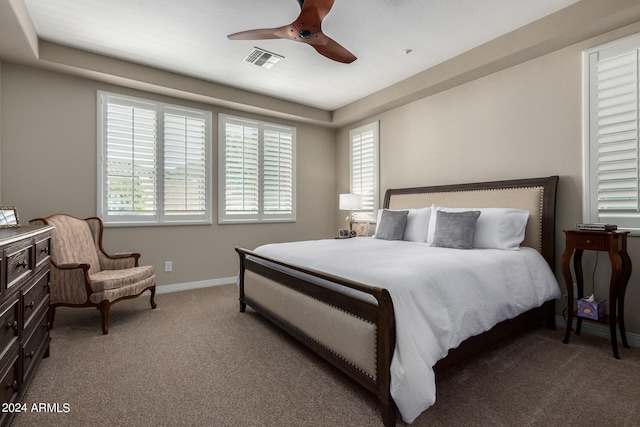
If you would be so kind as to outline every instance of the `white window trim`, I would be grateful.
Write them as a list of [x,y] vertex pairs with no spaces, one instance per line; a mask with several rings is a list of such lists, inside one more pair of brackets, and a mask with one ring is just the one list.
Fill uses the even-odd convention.
[[[627,231],[634,235],[640,235],[640,212],[632,214],[637,226],[622,225],[618,223],[615,217],[600,217],[598,206],[598,201],[596,179],[596,169],[594,153],[597,148],[597,136],[592,125],[594,118],[595,109],[591,99],[592,78],[596,72],[590,56],[606,51],[609,53],[618,51],[622,52],[630,52],[629,46],[635,44],[640,49],[640,33],[598,46],[583,52],[583,68],[582,72],[583,94],[583,184],[582,211],[582,223],[599,223],[606,222],[618,225],[618,231]],[[638,146],[640,150],[640,135],[637,136]],[[640,89],[640,77],[638,77],[638,86]],[[638,120],[638,127],[640,130],[640,120]],[[637,159],[640,161],[640,151]],[[623,216],[619,216],[623,222]],[[640,104],[637,109],[640,111]]]
[[[212,187],[211,183],[212,157],[211,151],[212,147],[212,115],[210,111],[201,110],[149,100],[103,91],[97,91],[97,214],[103,221],[105,227],[153,226],[200,225],[212,224]],[[157,181],[156,198],[158,205],[155,214],[147,216],[125,215],[107,215],[107,200],[105,163],[107,146],[105,135],[105,121],[106,107],[109,97],[118,98],[150,108],[155,108],[158,114],[156,127],[159,135],[156,140],[157,148],[157,155],[155,168]],[[164,112],[169,110],[195,113],[205,121],[205,212],[201,215],[165,215],[164,208]]]
[[353,140],[355,135],[372,132],[373,138],[373,171],[374,175],[373,180],[373,208],[372,212],[354,211],[354,217],[356,221],[376,222],[379,205],[379,196],[380,192],[379,187],[379,121],[375,121],[349,130],[349,152],[350,192],[353,193],[357,191],[354,188],[354,151]]
[[[269,223],[289,223],[296,222],[297,189],[296,184],[296,128],[291,126],[225,114],[219,114],[218,121],[218,224]],[[226,212],[226,130],[225,126],[227,120],[234,120],[255,125],[258,130],[259,160],[260,167],[258,188],[259,196],[259,209],[254,215],[248,214],[235,215]],[[292,209],[290,214],[266,214],[263,209],[264,151],[263,130],[269,128],[281,128],[291,133],[292,141]]]

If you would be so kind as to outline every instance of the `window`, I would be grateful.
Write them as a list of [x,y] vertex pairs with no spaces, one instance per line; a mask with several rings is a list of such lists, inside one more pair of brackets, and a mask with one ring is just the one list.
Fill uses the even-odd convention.
[[618,225],[619,229],[640,232],[639,179],[639,104],[639,61],[640,36],[633,36],[586,52],[584,57],[585,113],[584,185],[583,220],[590,223],[610,223]]
[[379,122],[378,121],[350,130],[350,163],[351,167],[350,176],[350,192],[362,195],[362,209],[356,212],[355,216],[357,220],[365,220],[374,221],[376,217],[379,197],[378,157],[379,145]]
[[106,225],[144,225],[211,224],[210,157],[211,137],[211,113],[98,91],[98,191],[97,212]]
[[295,150],[296,128],[221,114],[219,118],[219,223],[258,222],[288,222],[295,221],[295,190]]

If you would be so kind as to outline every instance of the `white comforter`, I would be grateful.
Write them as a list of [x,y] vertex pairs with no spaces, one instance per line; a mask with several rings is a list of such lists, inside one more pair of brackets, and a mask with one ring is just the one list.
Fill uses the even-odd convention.
[[484,332],[503,320],[513,317],[548,300],[560,298],[560,290],[554,275],[541,255],[533,249],[507,250],[482,249],[464,250],[431,247],[421,243],[402,241],[387,241],[370,238],[356,238],[343,240],[325,240],[272,244],[259,247],[255,252],[294,264],[331,273],[345,278],[388,289],[392,298],[396,320],[396,345],[391,365],[391,393],[404,421],[410,423],[422,412],[435,403],[436,393],[433,365],[468,337]]

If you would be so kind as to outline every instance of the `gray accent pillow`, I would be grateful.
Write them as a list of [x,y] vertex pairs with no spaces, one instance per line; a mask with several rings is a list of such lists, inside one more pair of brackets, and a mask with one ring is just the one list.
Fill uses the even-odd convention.
[[380,222],[377,226],[375,238],[386,240],[402,240],[406,224],[408,211],[406,210],[397,211],[384,209],[381,214]]
[[479,216],[481,212],[477,211],[451,212],[437,211],[437,215],[435,227],[433,245],[439,247],[462,249],[471,249],[476,225]]

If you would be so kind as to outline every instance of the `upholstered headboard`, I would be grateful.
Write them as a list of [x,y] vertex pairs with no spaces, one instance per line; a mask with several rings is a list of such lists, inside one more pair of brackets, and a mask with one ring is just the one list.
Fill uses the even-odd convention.
[[491,207],[524,209],[531,213],[527,225],[523,245],[539,250],[553,270],[555,263],[555,204],[558,176],[551,177],[488,182],[396,189],[390,189],[385,192],[384,207],[390,209],[404,209],[426,207],[433,205],[456,208],[464,207],[469,208],[484,208]]

